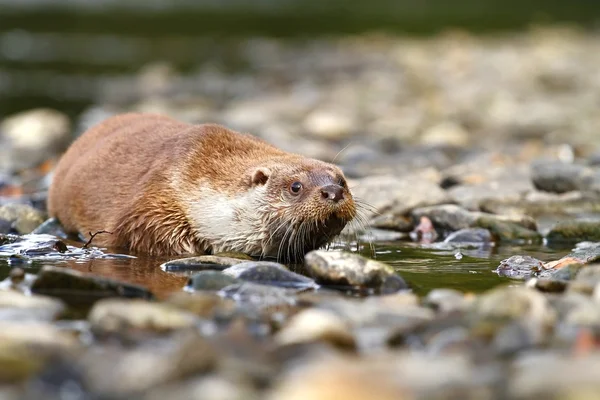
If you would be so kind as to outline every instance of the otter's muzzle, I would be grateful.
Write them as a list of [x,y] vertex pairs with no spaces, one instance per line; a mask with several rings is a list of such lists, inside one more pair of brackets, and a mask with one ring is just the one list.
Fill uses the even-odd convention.
[[339,185],[334,184],[330,184],[322,187],[321,192],[323,198],[333,201],[337,203],[344,198],[344,189]]

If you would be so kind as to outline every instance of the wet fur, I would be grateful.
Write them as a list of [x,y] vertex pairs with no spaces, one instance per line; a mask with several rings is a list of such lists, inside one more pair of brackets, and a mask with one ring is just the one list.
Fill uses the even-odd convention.
[[[110,118],[86,132],[72,144],[57,166],[49,194],[49,214],[58,218],[67,230],[89,237],[89,233],[105,230],[113,233],[96,236],[94,245],[127,248],[137,252],[156,254],[199,254],[223,251],[239,251],[254,255],[296,258],[305,252],[328,243],[355,216],[356,210],[349,189],[344,189],[344,200],[337,205],[320,198],[319,186],[344,181],[342,172],[333,165],[282,151],[251,135],[238,133],[215,124],[195,125],[185,124],[164,116],[149,114],[125,114]],[[302,179],[308,189],[296,199],[281,190],[297,179]],[[336,216],[341,223],[324,226],[330,216]]]

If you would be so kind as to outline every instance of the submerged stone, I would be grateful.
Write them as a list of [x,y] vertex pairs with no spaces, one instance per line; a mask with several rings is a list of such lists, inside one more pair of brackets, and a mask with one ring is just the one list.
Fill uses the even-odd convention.
[[447,236],[444,242],[447,243],[467,243],[471,244],[473,243],[484,244],[492,242],[492,235],[488,229],[478,228],[466,228],[454,232]]
[[160,268],[166,271],[207,270],[216,270],[221,271],[234,265],[246,261],[243,259],[212,255],[204,255],[202,256],[191,257],[173,260],[161,264]]
[[409,288],[404,281],[389,265],[357,255],[343,252],[331,252],[319,250],[315,250],[308,253],[305,257],[305,265],[309,274],[313,276],[318,283],[325,285],[329,285],[343,287],[352,287],[360,289],[367,289],[379,293],[390,293]]
[[223,273],[240,280],[253,282],[268,285],[299,289],[308,288],[314,288],[318,287],[314,280],[302,275],[293,272],[287,269],[284,265],[272,262],[260,261],[251,261],[237,264],[223,271]]
[[110,297],[143,298],[148,299],[153,298],[153,294],[143,287],[116,281],[101,277],[90,275],[85,275],[80,272],[66,268],[51,266],[44,266],[38,274],[38,276],[31,288],[31,292],[59,298],[67,303],[78,306],[92,303],[100,299]]
[[230,285],[241,282],[240,280],[233,277],[220,271],[210,270],[200,271],[191,276],[185,288],[187,291],[218,291]]

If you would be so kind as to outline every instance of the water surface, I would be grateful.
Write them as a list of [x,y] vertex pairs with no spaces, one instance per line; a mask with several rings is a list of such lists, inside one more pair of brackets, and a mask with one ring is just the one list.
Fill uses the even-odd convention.
[[[499,276],[494,272],[500,261],[514,255],[529,255],[544,261],[556,260],[569,253],[571,249],[553,249],[543,246],[504,246],[481,248],[450,248],[443,244],[422,245],[406,242],[374,244],[374,253],[366,246],[360,252],[365,255],[372,255],[375,259],[390,264],[411,286],[417,294],[423,295],[435,288],[450,288],[466,292],[481,292],[501,284],[509,283],[514,280]],[[35,273],[44,265],[55,265],[146,287],[158,297],[163,298],[171,293],[181,290],[186,283],[188,278],[195,271],[186,271],[168,272],[161,269],[160,265],[166,261],[177,257],[138,256],[134,258],[99,258],[84,260],[37,260],[29,264],[18,265],[30,273]],[[12,266],[6,258],[0,258],[0,279],[6,278]]]

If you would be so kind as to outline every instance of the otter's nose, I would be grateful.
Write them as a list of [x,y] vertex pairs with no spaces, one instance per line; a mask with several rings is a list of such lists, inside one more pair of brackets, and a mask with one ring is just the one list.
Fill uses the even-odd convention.
[[343,189],[340,185],[333,184],[329,185],[328,185],[321,188],[321,193],[323,198],[326,199],[336,202],[338,202],[344,198]]

